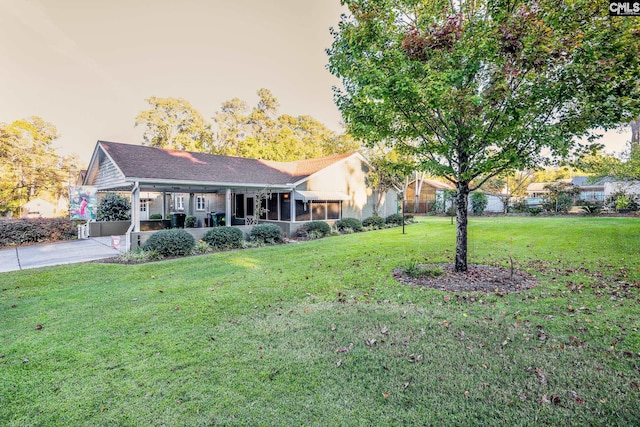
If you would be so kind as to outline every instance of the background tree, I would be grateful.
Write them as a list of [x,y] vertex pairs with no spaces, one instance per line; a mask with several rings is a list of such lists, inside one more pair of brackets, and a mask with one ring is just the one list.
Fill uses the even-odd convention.
[[60,192],[59,157],[56,153],[52,143],[59,137],[55,126],[39,117],[33,116],[28,118],[14,121],[8,124],[0,123],[0,212],[18,215],[22,205],[30,200],[47,192],[55,194]]
[[[328,51],[330,71],[342,80],[342,89],[336,89],[336,100],[350,131],[357,137],[369,142],[382,141],[414,151],[424,169],[453,183],[456,187],[457,228],[455,271],[467,271],[467,194],[491,177],[505,172],[530,168],[545,161],[542,153],[558,157],[576,155],[591,147],[594,137],[590,130],[598,126],[608,129],[637,117],[639,92],[640,25],[637,20],[608,18],[606,8],[597,2],[582,0],[567,2],[552,0],[526,1],[475,0],[418,2],[414,0],[343,0],[351,12],[342,16],[337,30],[331,29],[335,40]],[[578,144],[576,137],[586,137],[587,143]]]
[[352,151],[359,147],[359,143],[349,135],[340,135],[312,117],[307,115],[295,116],[278,114],[279,102],[269,89],[261,89],[257,91],[258,101],[256,105],[250,108],[246,102],[237,98],[223,102],[221,109],[213,116],[218,128],[215,145],[215,153],[267,160],[288,161],[320,157]]
[[575,199],[580,193],[580,189],[572,184],[564,182],[556,182],[545,185],[544,188],[550,192],[544,196],[543,209],[549,212],[560,213],[567,213],[573,205]]
[[210,125],[206,123],[202,115],[185,100],[178,98],[161,98],[152,96],[146,100],[151,108],[140,113],[136,116],[135,126],[144,126],[145,130],[143,135],[144,143],[154,147],[206,152],[212,151],[212,135]]
[[581,167],[589,171],[595,178],[610,177],[620,181],[640,181],[640,143],[631,143],[625,153],[623,153],[622,158],[611,155],[601,153],[587,158],[581,163]]

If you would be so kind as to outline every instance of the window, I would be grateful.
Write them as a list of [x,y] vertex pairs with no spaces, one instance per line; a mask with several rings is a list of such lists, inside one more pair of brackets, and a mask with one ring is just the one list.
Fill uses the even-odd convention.
[[184,209],[184,196],[180,195],[176,195],[174,199],[174,209],[178,211],[183,211]]
[[140,212],[146,212],[148,209],[148,202],[146,201],[142,201],[140,204]]
[[326,202],[321,201],[319,202],[313,202],[311,203],[312,209],[312,220],[325,220],[326,218]]
[[204,196],[199,195],[199,196],[196,197],[196,211],[205,211],[206,207],[206,202]]
[[341,202],[327,202],[327,219],[340,219],[341,215]]
[[245,216],[244,203],[244,195],[242,194],[236,194],[235,197],[235,217],[240,218],[244,218]]

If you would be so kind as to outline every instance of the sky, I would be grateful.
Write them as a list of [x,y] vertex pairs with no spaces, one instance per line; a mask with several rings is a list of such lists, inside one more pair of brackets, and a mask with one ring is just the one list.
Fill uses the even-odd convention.
[[[134,128],[135,116],[149,107],[145,100],[151,96],[184,98],[209,121],[224,101],[237,97],[252,105],[257,103],[257,89],[268,88],[280,102],[279,114],[309,115],[337,131],[342,131],[340,112],[333,102],[332,86],[340,83],[326,68],[328,60],[325,51],[333,41],[328,28],[337,26],[342,8],[339,0],[29,0],[0,0],[0,121],[5,123],[35,115],[55,125],[61,137],[54,143],[59,155],[77,154],[82,162],[88,163],[97,140],[142,144],[142,127]],[[603,141],[610,152],[622,151],[630,137],[630,130],[607,132]]]

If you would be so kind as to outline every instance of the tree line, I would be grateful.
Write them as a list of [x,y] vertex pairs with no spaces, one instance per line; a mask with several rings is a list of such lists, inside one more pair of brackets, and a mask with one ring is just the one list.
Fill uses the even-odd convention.
[[143,142],[153,147],[176,149],[267,160],[288,161],[320,157],[344,153],[358,149],[361,145],[348,134],[335,132],[322,123],[308,115],[294,116],[278,113],[279,102],[270,90],[262,88],[257,91],[258,101],[253,107],[237,97],[223,102],[219,111],[212,117],[213,123],[208,122],[188,101],[180,98],[161,98],[153,96],[146,100],[150,108],[139,113],[134,125],[144,127]]

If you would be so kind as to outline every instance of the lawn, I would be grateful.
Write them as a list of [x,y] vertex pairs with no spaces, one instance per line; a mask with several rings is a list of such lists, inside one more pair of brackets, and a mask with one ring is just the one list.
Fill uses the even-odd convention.
[[338,236],[308,242],[228,252],[138,265],[88,263],[0,274],[0,426],[82,426],[333,425],[638,425],[640,421],[640,220],[631,218],[499,218],[470,218],[469,262],[508,265],[511,256],[517,267],[536,275],[541,285],[524,292],[501,295],[474,293],[456,294],[399,284],[392,279],[391,269],[414,262],[452,262],[456,231],[448,218],[430,218],[406,227],[406,235],[400,228]]

